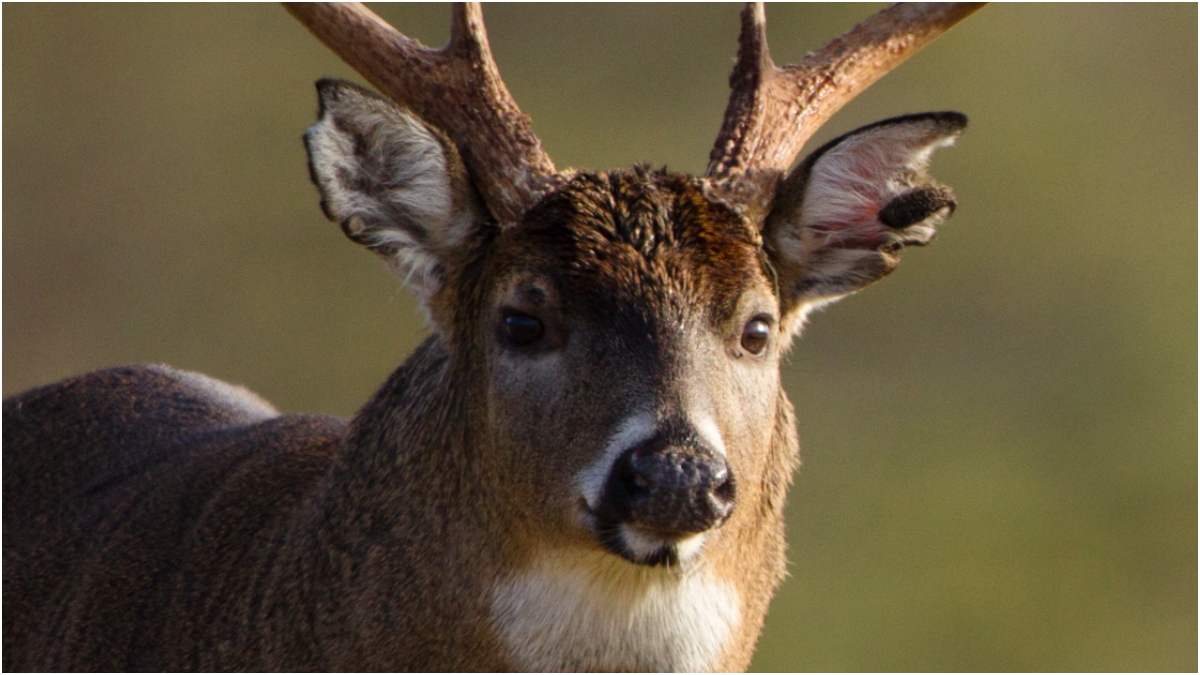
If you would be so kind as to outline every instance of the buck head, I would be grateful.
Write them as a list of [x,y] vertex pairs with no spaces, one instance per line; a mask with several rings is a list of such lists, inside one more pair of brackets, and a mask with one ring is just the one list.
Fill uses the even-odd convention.
[[[392,59],[400,51],[409,69],[377,65],[359,48],[337,46],[380,27],[359,21],[346,31],[337,5],[315,20],[306,4],[290,9],[400,104],[344,82],[321,80],[319,119],[305,137],[325,213],[353,240],[380,255],[420,298],[436,338],[462,373],[469,439],[494,497],[495,523],[529,560],[546,551],[578,551],[606,562],[606,570],[661,570],[678,576],[700,566],[738,586],[731,621],[756,635],[767,600],[783,572],[782,507],[798,451],[790,405],[781,386],[779,364],[810,310],[859,290],[892,272],[905,245],[926,245],[955,206],[953,194],[925,173],[933,150],[952,143],[967,121],[954,112],[908,115],[858,129],[821,147],[788,173],[787,168],[810,128],[851,96],[828,89],[827,65],[846,68],[846,50],[823,49],[806,72],[786,76],[767,59],[761,6],[746,9],[730,110],[705,177],[639,167],[609,172],[555,171],[496,76],[476,6],[456,9],[450,45],[435,52],[388,33],[379,39]],[[895,32],[925,26],[919,46],[967,13],[926,8],[918,15],[900,6],[881,14]],[[799,88],[827,106],[806,118],[769,109],[782,87]],[[876,35],[866,48],[898,63],[897,48]],[[775,123],[757,127],[748,122],[766,106]],[[695,670],[712,662],[684,659],[665,664]],[[851,71],[857,87],[883,73]],[[525,667],[562,667],[563,661],[534,660]],[[414,96],[432,80],[439,95]]]
[[532,204],[517,221],[502,227],[477,195],[471,175],[446,135],[404,108],[348,83],[326,80],[319,83],[320,118],[306,138],[324,210],[352,239],[376,252],[413,288],[451,353],[471,365],[470,396],[475,442],[485,446],[524,518],[541,537],[590,541],[635,564],[683,562],[699,553],[708,537],[741,510],[759,515],[768,499],[780,500],[791,468],[791,448],[779,453],[776,420],[783,413],[778,364],[808,310],[862,288],[891,272],[904,245],[927,243],[955,204],[950,190],[931,181],[924,171],[933,148],[950,143],[966,123],[958,113],[933,113],[892,119],[851,133],[814,152],[780,185],[770,215],[760,223],[717,196],[707,180],[639,167],[604,173],[575,172]]

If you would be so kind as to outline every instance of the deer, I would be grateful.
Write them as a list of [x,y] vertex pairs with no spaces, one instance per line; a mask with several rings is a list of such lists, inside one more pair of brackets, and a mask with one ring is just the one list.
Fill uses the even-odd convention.
[[436,50],[404,36],[360,4],[286,4],[286,9],[380,92],[339,80],[318,81],[319,115],[303,138],[322,210],[351,240],[375,253],[417,295],[431,333],[352,418],[285,414],[243,387],[161,365],[118,366],[33,389],[3,400],[3,665],[6,670],[557,670],[731,671],[747,669],[773,595],[785,574],[784,503],[800,454],[795,418],[780,377],[781,360],[813,311],[880,280],[896,268],[903,248],[928,244],[956,207],[954,193],[928,175],[931,154],[955,141],[968,121],[958,112],[909,113],[850,131],[791,164],[818,127],[862,90],[979,7],[975,4],[895,4],[793,65],[777,67],[768,54],[764,6],[753,2],[744,9],[726,113],[703,177],[641,166],[607,171],[556,169],[498,75],[478,3],[454,6],[448,45]]

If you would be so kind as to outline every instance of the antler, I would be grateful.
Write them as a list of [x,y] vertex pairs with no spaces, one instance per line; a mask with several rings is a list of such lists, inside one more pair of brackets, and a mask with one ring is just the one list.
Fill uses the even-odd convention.
[[[501,79],[489,47],[478,2],[454,5],[449,43],[443,49],[431,49],[395,30],[360,3],[284,3],[287,10],[377,89],[447,133],[456,144],[488,208],[502,224],[513,223],[562,178],[532,132],[529,117],[521,112]],[[730,78],[731,92],[725,118],[710,158],[707,176],[716,195],[746,208],[751,218],[765,217],[777,184],[805,142],[833,114],[878,79],[984,3],[900,3],[879,12],[797,64],[777,68],[768,54],[763,3],[749,3],[743,13],[737,62]]]
[[770,203],[779,177],[787,170],[803,145],[834,113],[886,73],[985,3],[898,3],[874,15],[793,66],[777,67],[770,59],[766,37],[765,11],[761,2],[748,3],[741,16],[742,22],[737,61],[730,79],[731,92],[722,127],[712,151],[707,175],[723,197],[747,207],[752,215],[763,216]]
[[450,41],[443,49],[432,49],[400,33],[360,3],[284,3],[286,9],[384,95],[408,107],[426,121],[446,132],[458,148],[487,206],[501,224],[514,223],[554,182],[558,172],[531,129],[530,118],[521,112],[501,79],[488,44],[479,3],[456,3],[453,10]]

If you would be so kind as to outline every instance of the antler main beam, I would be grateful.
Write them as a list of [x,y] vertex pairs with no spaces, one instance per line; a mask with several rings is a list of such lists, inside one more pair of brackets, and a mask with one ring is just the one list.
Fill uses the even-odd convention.
[[796,64],[779,67],[772,62],[767,46],[765,12],[762,2],[749,3],[743,11],[737,61],[730,79],[731,92],[723,124],[710,157],[708,176],[715,181],[756,183],[755,192],[767,191],[755,201],[769,200],[773,194],[773,180],[786,171],[805,142],[838,110],[882,76],[985,3],[899,3],[880,11]]
[[[561,178],[501,79],[489,48],[479,3],[458,3],[453,10],[450,41],[443,49],[431,49],[395,30],[360,3],[284,3],[287,10],[377,89],[447,133],[458,148],[488,208],[501,224],[513,223]],[[765,216],[778,181],[808,139],[831,116],[871,84],[984,3],[899,3],[879,12],[795,65],[778,67],[769,59],[763,3],[749,3],[743,12],[738,57],[730,82],[732,90],[721,130],[711,154],[707,175],[717,194],[746,208],[751,217]]]
[[529,117],[522,113],[501,79],[489,47],[479,3],[456,3],[453,9],[450,42],[442,49],[432,49],[396,30],[360,3],[284,3],[285,8],[319,39],[387,97],[410,108],[423,119],[446,132],[457,147],[491,213],[503,224],[515,222],[552,182],[557,171],[532,130]]

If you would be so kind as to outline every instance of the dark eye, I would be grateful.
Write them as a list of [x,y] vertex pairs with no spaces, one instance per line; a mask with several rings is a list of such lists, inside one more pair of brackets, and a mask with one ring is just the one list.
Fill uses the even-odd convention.
[[542,338],[545,333],[545,326],[539,319],[525,314],[508,314],[504,319],[503,328],[505,337],[515,346],[522,347],[530,345]]
[[744,326],[741,338],[741,347],[754,356],[760,355],[765,351],[770,337],[770,325],[765,319],[753,319]]

